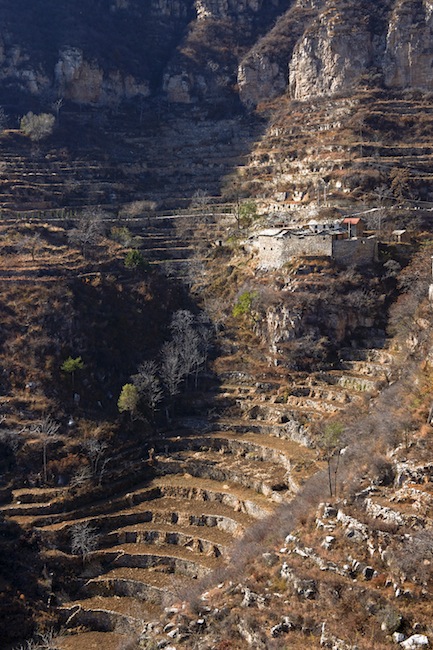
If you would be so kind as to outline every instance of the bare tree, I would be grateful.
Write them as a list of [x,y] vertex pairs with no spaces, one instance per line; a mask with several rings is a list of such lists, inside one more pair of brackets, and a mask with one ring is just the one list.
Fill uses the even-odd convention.
[[133,218],[146,216],[155,211],[157,207],[157,203],[153,201],[147,200],[137,200],[132,202],[123,204],[123,205],[119,212],[119,217]]
[[179,359],[179,365],[182,371],[182,381],[195,372],[195,382],[197,387],[198,373],[205,363],[207,359],[211,335],[210,328],[206,325],[204,321],[198,322],[194,315],[188,310],[178,310],[174,315],[170,327],[173,335],[171,353],[175,351]]
[[52,109],[55,110],[57,123],[59,123],[59,120],[60,110],[62,107],[64,102],[64,98],[60,97],[52,103]]
[[81,522],[71,527],[71,550],[72,554],[81,556],[84,563],[91,552],[97,549],[99,540],[99,536],[89,522]]
[[209,198],[206,191],[202,189],[199,189],[194,192],[191,202],[191,207],[196,208],[203,209],[208,206]]
[[71,479],[69,486],[72,488],[80,488],[87,485],[91,483],[93,477],[92,473],[92,469],[87,464],[77,470]]
[[175,344],[182,362],[182,366],[185,378],[187,378],[199,363],[200,356],[200,342],[199,337],[193,326],[195,320],[193,314],[187,310],[178,310],[174,315],[170,326]]
[[160,381],[158,375],[158,368],[155,361],[145,361],[139,366],[138,371],[132,378],[132,380],[138,391],[140,400],[144,402],[145,406],[150,409],[153,414],[163,397],[163,393]]
[[[193,373],[195,373],[195,384],[197,388],[199,370],[206,364],[212,333],[211,328],[211,322],[207,316],[198,322],[194,315],[188,310],[178,310],[173,316],[170,327],[172,334],[172,340],[165,343],[162,349],[161,378],[171,399],[179,393],[181,384]],[[148,401],[152,395],[160,402],[161,397],[160,385],[156,375],[156,364],[147,365],[143,368],[144,372],[141,380],[144,391],[148,391]],[[136,385],[140,387],[140,375],[136,375],[133,380]]]
[[382,184],[374,189],[373,193],[377,199],[380,207],[384,205],[385,200],[390,199],[394,198],[393,197],[391,190],[384,184]]
[[192,195],[191,207],[199,212],[201,219],[203,223],[212,223],[214,218],[212,205],[211,204],[211,200],[206,190],[199,189]]
[[23,132],[26,135],[33,141],[37,142],[51,135],[54,127],[55,119],[54,115],[46,113],[36,114],[29,112],[20,119],[20,128]]
[[[180,386],[185,376],[185,371],[183,367],[183,361],[178,346],[174,341],[164,343],[161,354],[162,358],[161,369],[162,378],[171,399],[172,398],[179,393]],[[169,417],[168,408],[166,408],[167,420]]]
[[185,273],[181,279],[182,283],[187,287],[192,294],[198,294],[203,290],[204,284],[204,279],[206,276],[206,267],[203,261],[200,257],[202,245],[206,246],[208,245],[203,239],[201,242],[197,242],[194,255],[187,263]]
[[201,365],[206,365],[208,360],[209,352],[211,345],[213,337],[213,332],[212,330],[213,324],[210,320],[207,314],[203,313],[202,317],[201,322],[198,329],[198,333],[200,341]]
[[343,425],[339,422],[329,422],[324,427],[319,440],[319,446],[322,451],[324,459],[327,464],[328,474],[328,478],[330,497],[337,497],[337,477],[342,446]]
[[34,233],[31,235],[25,235],[20,238],[17,243],[17,249],[21,252],[26,251],[26,250],[30,252],[33,262],[34,261],[38,250],[40,249],[41,243],[41,235],[38,233]]
[[57,439],[57,435],[60,428],[60,424],[56,422],[50,416],[46,416],[39,423],[34,430],[42,442],[43,450],[43,478],[45,485],[47,482],[47,448],[49,443],[53,442]]
[[89,438],[83,441],[83,447],[89,461],[92,475],[94,480],[100,484],[108,461],[109,459],[103,457],[108,447],[107,443],[96,438]]
[[89,247],[96,245],[100,240],[104,231],[104,222],[105,214],[101,209],[96,207],[97,208],[88,208],[83,211],[75,227],[69,233],[69,241],[74,244],[80,246],[83,256],[86,257]]
[[61,636],[57,634],[52,630],[47,631],[42,633],[37,634],[36,638],[25,642],[25,644],[19,646],[16,650],[60,650],[60,642]]
[[225,310],[225,306],[220,298],[205,298],[205,309],[213,326],[216,333],[221,329],[227,317]]

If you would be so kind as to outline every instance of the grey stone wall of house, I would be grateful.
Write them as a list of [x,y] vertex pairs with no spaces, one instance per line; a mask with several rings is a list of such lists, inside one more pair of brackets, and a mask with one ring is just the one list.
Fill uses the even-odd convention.
[[331,257],[333,248],[333,239],[332,235],[325,235],[315,234],[317,235],[306,236],[303,238],[297,237],[291,238],[291,256],[326,256]]
[[272,269],[280,268],[293,257],[312,256],[324,256],[332,258],[343,264],[369,264],[377,259],[377,240],[373,238],[339,239],[331,235],[311,235],[299,236],[287,234],[277,236],[266,236],[262,235],[258,237],[259,266],[263,268]]
[[264,236],[259,236],[258,239],[260,267],[270,269],[275,268],[279,268],[285,264],[290,258],[292,255],[287,249],[287,241],[283,238]]
[[259,236],[258,240],[260,267],[265,268],[279,268],[293,257],[306,256],[332,256],[332,236],[328,235],[308,235],[301,237],[293,235],[288,235],[280,237]]
[[335,240],[333,244],[332,256],[338,263],[359,265],[372,263],[378,259],[377,254],[377,247],[378,249],[377,239],[372,237],[373,238],[361,238],[355,239]]

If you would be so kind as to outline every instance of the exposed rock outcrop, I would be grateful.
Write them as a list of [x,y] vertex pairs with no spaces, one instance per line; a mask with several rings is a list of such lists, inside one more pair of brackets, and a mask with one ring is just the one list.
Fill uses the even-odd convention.
[[182,2],[178,0],[153,0],[144,4],[134,0],[114,0],[110,3],[103,3],[91,9],[81,0],[64,9],[52,0],[46,0],[43,10],[28,11],[7,0],[2,8],[2,24],[0,28],[0,84],[24,95],[32,94],[51,99],[59,96],[81,104],[94,104],[111,105],[137,96],[147,97],[151,87],[160,83],[163,67],[183,38],[185,28],[195,14],[193,0]]
[[312,0],[243,0],[239,2],[232,0],[154,0],[143,5],[136,0],[113,0],[108,11],[98,10],[87,17],[88,8],[78,1],[69,16],[51,0],[47,0],[45,14],[19,15],[19,10],[8,0],[5,5],[2,27],[0,31],[0,80],[22,92],[41,95],[47,92],[84,104],[112,104],[136,96],[145,97],[162,87],[169,101],[174,103],[213,102],[231,102],[238,97],[247,108],[254,108],[261,102],[289,92],[293,99],[307,100],[313,97],[353,92],[359,85],[383,83],[385,87],[431,89],[433,84],[431,39],[433,27],[431,0],[384,0],[379,3]]
[[317,96],[331,96],[337,93],[351,93],[359,85],[378,73],[382,75],[385,87],[430,89],[433,83],[431,42],[432,38],[432,4],[428,1],[420,2],[413,0],[393,3],[392,11],[388,14],[389,4],[385,2],[374,8],[368,3],[353,4],[341,3],[303,2],[299,0],[293,8],[284,15],[276,26],[259,45],[244,57],[239,67],[238,80],[241,99],[248,106],[256,105],[263,100],[285,92],[287,84],[291,98],[302,100]]
[[258,104],[261,99],[273,98],[281,94],[286,90],[287,84],[287,74],[284,69],[276,61],[272,61],[270,57],[265,54],[254,53],[239,65],[238,74],[238,80],[240,96],[243,103],[248,107],[252,107]]
[[86,61],[81,50],[74,48],[69,48],[62,51],[54,71],[54,81],[59,95],[78,103],[89,104],[108,104],[115,103],[121,99],[128,99],[135,96],[147,97],[150,93],[149,82],[138,83],[131,75],[124,75],[118,70],[112,71],[107,74],[95,63]]
[[[196,0],[195,2],[198,19],[211,18],[226,18],[232,16],[235,14],[241,14],[248,10],[250,11],[257,12],[264,4],[263,0]],[[273,6],[278,5],[279,0],[272,0]]]
[[432,39],[433,35],[433,3],[429,0],[417,1],[411,0],[406,0],[396,4],[389,23],[384,60],[384,68],[385,84],[389,87],[405,88],[410,87],[428,89],[433,88],[433,75],[432,71],[433,61]]
[[292,308],[288,305],[281,304],[270,307],[267,311],[265,319],[259,323],[261,334],[268,342],[271,350],[276,353],[278,349],[278,344],[292,340],[301,334],[302,322],[302,317],[300,311]]
[[306,99],[312,96],[331,95],[354,87],[362,74],[366,71],[372,60],[372,38],[368,23],[368,15],[361,13],[358,7],[349,6],[343,10],[335,7],[323,11],[297,44],[289,65],[289,87],[291,96],[296,99]]

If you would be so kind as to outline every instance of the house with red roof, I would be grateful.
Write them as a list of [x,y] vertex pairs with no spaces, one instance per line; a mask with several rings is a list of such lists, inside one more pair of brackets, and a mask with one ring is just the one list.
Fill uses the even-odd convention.
[[365,223],[363,219],[358,217],[346,217],[342,223],[343,227],[347,227],[348,238],[361,237],[363,236],[365,229]]

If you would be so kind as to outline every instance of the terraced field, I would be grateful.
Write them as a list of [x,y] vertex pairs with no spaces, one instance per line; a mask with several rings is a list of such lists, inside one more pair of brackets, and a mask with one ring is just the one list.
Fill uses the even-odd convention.
[[[331,386],[317,377],[308,387],[305,375],[299,374],[300,385],[287,385],[282,379],[258,383],[245,374],[236,384],[232,373],[221,377],[219,416],[209,419],[187,419],[163,439],[156,440],[149,459],[145,449],[135,451],[137,462],[130,465],[127,483],[111,484],[107,496],[102,495],[90,505],[77,505],[67,488],[52,490],[38,488],[17,490],[3,512],[24,527],[31,527],[40,540],[46,566],[54,572],[52,603],[57,609],[63,624],[72,634],[63,638],[63,648],[106,647],[118,647],[120,642],[152,625],[165,607],[191,594],[197,581],[229,562],[231,547],[253,523],[274,513],[280,504],[291,500],[305,480],[321,467],[316,451],[310,443],[308,423],[324,415],[323,396],[335,411],[363,394],[367,387],[359,379],[380,383],[391,359],[384,351],[343,350],[341,371],[333,371]],[[71,552],[72,532],[85,523],[99,536],[97,548],[86,553],[85,562]],[[68,590],[56,588],[60,573],[75,575]],[[283,388],[289,393],[286,403],[278,403]],[[123,460],[125,474],[128,460]]]
[[[367,92],[356,97],[336,99],[306,105],[287,102],[287,107],[280,103],[271,125],[254,146],[244,170],[244,180],[255,186],[260,194],[276,198],[276,207],[294,208],[293,202],[303,201],[307,197],[319,205],[346,205],[348,197],[359,196],[387,182],[387,177],[397,169],[404,169],[413,189],[413,197],[431,201],[432,173],[432,151],[427,134],[431,128],[432,109],[424,99],[388,98]],[[281,191],[287,200],[280,198]],[[376,195],[373,200],[378,203]]]
[[115,211],[124,203],[143,199],[165,203],[167,207],[176,207],[188,203],[197,189],[201,189],[211,196],[219,196],[224,177],[246,162],[250,145],[260,134],[262,127],[255,119],[236,116],[223,119],[213,119],[202,112],[171,107],[168,114],[160,113],[160,119],[155,118],[156,107],[150,107],[147,114],[140,120],[136,114],[128,111],[109,116],[104,126],[98,125],[97,114],[81,114],[77,112],[63,112],[60,129],[52,140],[43,142],[36,147],[16,131],[7,131],[0,139],[0,209],[15,211],[78,208],[88,205],[103,205]]

